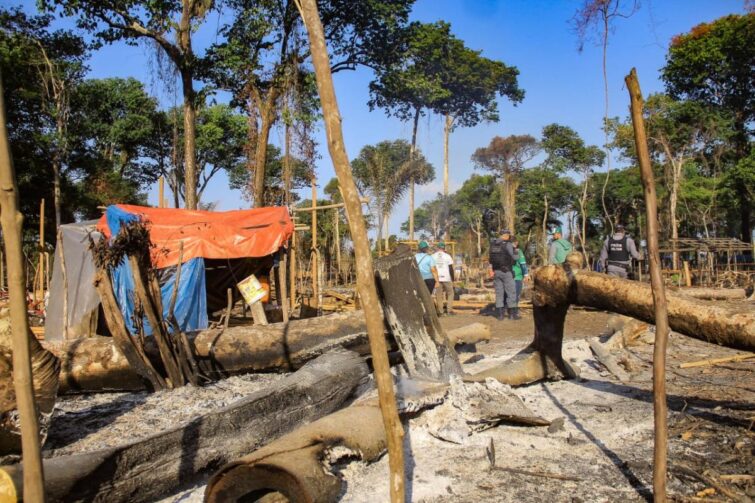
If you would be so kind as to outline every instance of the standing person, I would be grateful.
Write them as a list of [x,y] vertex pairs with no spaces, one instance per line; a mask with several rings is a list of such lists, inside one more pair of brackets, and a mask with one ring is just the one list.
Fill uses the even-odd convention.
[[517,253],[511,241],[511,233],[509,229],[505,229],[500,232],[500,238],[492,240],[490,247],[489,259],[493,273],[493,277],[496,297],[495,300],[496,314],[497,320],[505,320],[504,305],[504,301],[507,312],[510,317],[512,311],[516,306],[515,302],[516,288],[512,269],[513,265],[517,258]]
[[429,253],[429,244],[424,240],[420,242],[418,247],[419,251],[414,255],[422,278],[431,296],[433,295],[433,291],[438,285],[438,274],[436,265],[434,259]]
[[436,265],[439,284],[435,291],[436,299],[436,306],[439,314],[443,314],[445,305],[445,312],[449,315],[454,315],[453,309],[454,291],[453,282],[454,280],[453,259],[445,250],[445,243],[442,241],[437,244],[437,250],[432,255]]
[[573,251],[573,247],[570,242],[562,237],[562,229],[560,226],[555,228],[549,250],[549,258],[548,263],[557,265],[562,264],[566,261],[566,257]]
[[615,233],[607,238],[604,243],[599,259],[603,267],[607,274],[627,279],[631,263],[631,258],[641,261],[641,256],[638,252],[634,240],[626,233],[623,225],[620,224],[616,226]]
[[517,251],[518,255],[512,267],[515,283],[515,306],[512,313],[511,312],[509,318],[515,320],[522,319],[520,318],[518,305],[523,286],[523,281],[529,276],[525,257],[520,247],[517,239],[513,239],[512,242],[514,247]]

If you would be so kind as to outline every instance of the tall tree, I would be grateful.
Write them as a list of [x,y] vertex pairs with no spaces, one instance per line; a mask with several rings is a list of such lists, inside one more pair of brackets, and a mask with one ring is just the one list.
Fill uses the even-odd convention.
[[[55,225],[59,226],[63,220],[63,188],[68,155],[70,151],[68,128],[71,111],[70,100],[73,87],[82,80],[86,71],[85,60],[88,48],[82,39],[70,31],[51,29],[52,18],[48,16],[29,17],[19,9],[0,11],[0,48],[4,65],[8,65],[10,71],[5,72],[8,97],[8,123],[17,127],[11,127],[11,144],[15,150],[20,150],[15,142],[23,137],[30,152],[43,148],[42,162],[50,165],[52,172]],[[13,152],[20,166],[28,166],[23,152]],[[25,173],[20,174],[20,190],[23,195]]]
[[501,206],[503,209],[505,226],[515,233],[516,225],[516,196],[519,186],[519,180],[526,163],[532,160],[540,150],[540,146],[537,140],[529,135],[513,135],[506,137],[495,136],[487,147],[478,148],[473,154],[472,159],[476,167],[487,170],[492,171],[499,180]]
[[360,191],[371,196],[370,204],[373,208],[378,221],[378,247],[383,236],[387,237],[387,224],[391,213],[397,203],[403,196],[412,180],[416,183],[425,184],[433,180],[435,175],[433,166],[418,152],[412,156],[409,143],[403,140],[384,141],[372,146],[364,146],[356,159],[352,161],[352,168],[357,185]]
[[175,66],[180,76],[183,96],[185,181],[186,189],[186,208],[195,210],[198,204],[197,191],[196,138],[195,129],[197,98],[194,83],[198,59],[192,46],[192,35],[202,23],[213,5],[213,0],[157,0],[149,2],[140,2],[133,0],[40,0],[40,6],[50,12],[60,7],[65,15],[77,17],[78,26],[92,32],[106,44],[121,40],[134,45],[141,39],[152,40],[161,48]]
[[549,160],[559,171],[576,173],[580,178],[580,189],[577,204],[579,209],[580,223],[578,235],[586,263],[590,263],[587,248],[588,210],[588,200],[592,194],[591,187],[591,180],[594,167],[601,165],[605,155],[598,146],[587,146],[575,130],[569,127],[556,124],[552,124],[545,127],[543,131],[543,147],[548,154]]
[[[232,10],[231,22],[222,27],[221,33],[226,40],[212,46],[208,52],[207,78],[218,88],[232,92],[235,104],[247,112],[249,120],[249,169],[255,173],[252,191],[256,206],[264,204],[266,156],[270,130],[282,116],[290,128],[294,122],[310,123],[316,119],[316,108],[314,78],[308,65],[309,47],[305,39],[303,26],[297,12],[294,0],[229,0],[228,4]],[[357,10],[346,0],[328,0],[321,3],[322,21],[333,58],[332,71],[355,69],[359,65],[380,66],[385,58],[392,57],[393,37],[405,23],[413,0],[369,0],[361,2]]]
[[[750,155],[752,136],[752,125],[755,118],[755,72],[752,65],[755,60],[755,13],[751,12],[743,15],[732,15],[721,18],[711,23],[703,23],[693,28],[689,33],[677,36],[672,41],[662,73],[668,92],[673,96],[700,101],[727,111],[734,117],[734,128],[737,133],[734,139],[736,163]],[[739,204],[740,237],[749,243],[752,238],[752,197],[747,185],[747,177],[736,176],[733,184]]]
[[[244,117],[225,104],[203,107],[197,109],[195,135],[197,178],[196,193],[200,200],[210,181],[221,171],[227,171],[231,180],[231,189],[246,189],[238,183],[241,179],[238,174],[245,164],[245,148],[247,137],[247,123]],[[178,109],[158,112],[154,120],[155,134],[147,155],[151,159],[154,166],[166,179],[173,194],[176,205],[186,197],[186,166],[183,146],[185,134],[184,125]]]
[[[604,87],[604,128],[609,119],[609,100],[607,63],[609,36],[615,28],[614,23],[618,19],[631,17],[639,8],[639,0],[584,0],[582,7],[575,12],[572,22],[578,38],[578,49],[581,53],[585,44],[593,35],[593,29],[596,33],[602,50],[602,72]],[[607,175],[604,180],[601,193],[601,202],[604,214],[608,216],[608,209],[605,202],[605,195],[606,185],[610,179],[611,167],[611,158],[609,146],[609,134],[606,130],[604,140],[606,171]],[[613,223],[607,218],[612,234],[613,230]]]
[[[396,117],[403,122],[412,121],[411,152],[416,152],[419,119],[437,102],[448,96],[449,91],[443,88],[437,74],[438,62],[442,57],[442,49],[448,45],[449,32],[442,23],[426,24],[416,22],[411,24],[401,39],[402,43],[399,53],[403,55],[392,64],[378,71],[375,78],[370,84],[370,109],[377,107],[385,109],[388,114]],[[414,239],[414,200],[415,184],[411,180],[409,190],[409,215],[408,232],[410,241]]]

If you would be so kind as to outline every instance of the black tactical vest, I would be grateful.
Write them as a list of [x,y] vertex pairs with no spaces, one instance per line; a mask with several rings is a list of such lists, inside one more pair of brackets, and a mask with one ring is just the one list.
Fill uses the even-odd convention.
[[614,239],[612,235],[608,242],[608,256],[607,258],[608,262],[629,262],[630,258],[630,255],[627,248],[627,241],[628,237],[625,233],[622,239]]
[[491,242],[490,251],[490,262],[493,269],[505,272],[511,271],[514,259],[513,259],[509,250],[509,247],[514,246],[509,242],[499,239],[495,239]]

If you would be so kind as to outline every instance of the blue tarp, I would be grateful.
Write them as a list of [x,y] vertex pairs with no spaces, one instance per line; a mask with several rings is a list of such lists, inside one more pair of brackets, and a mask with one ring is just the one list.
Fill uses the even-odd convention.
[[[181,275],[174,314],[181,330],[185,332],[207,328],[208,324],[204,259],[200,257],[192,259],[182,264]],[[133,334],[137,334],[133,317],[135,301],[134,280],[126,259],[112,273],[114,292],[128,329]],[[176,267],[170,267],[156,271],[160,281],[163,310],[163,317],[167,319],[169,306],[174,287]],[[114,206],[108,206],[106,213],[107,222],[113,236],[117,235],[122,225],[129,222],[137,220],[138,216],[120,209]],[[143,324],[145,335],[151,335],[152,329],[145,318]]]

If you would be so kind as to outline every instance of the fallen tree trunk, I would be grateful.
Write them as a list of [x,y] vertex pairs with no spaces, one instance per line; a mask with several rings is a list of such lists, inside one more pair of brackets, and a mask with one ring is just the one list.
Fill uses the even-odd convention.
[[[651,287],[647,284],[579,269],[582,255],[571,253],[563,267],[546,265],[534,273],[533,307],[535,334],[533,342],[510,360],[500,365],[464,378],[468,381],[480,381],[490,377],[511,385],[521,385],[544,379],[556,380],[577,375],[576,370],[562,358],[563,329],[566,313],[570,304],[592,307],[625,315],[649,323],[654,323],[654,308]],[[668,291],[667,300],[669,326],[672,330],[705,341],[743,350],[755,351],[755,311],[748,304],[728,305],[717,302],[707,302]]]
[[[319,357],[295,373],[273,384],[270,389],[262,390],[223,409],[197,418],[183,425],[136,442],[109,449],[48,459],[44,461],[45,485],[49,499],[55,501],[106,501],[110,503],[152,501],[183,486],[195,483],[203,473],[251,451],[292,430],[304,422],[311,421],[337,410],[369,372],[362,358],[354,352],[338,350]],[[22,465],[1,467],[11,478],[18,495],[21,489]],[[351,428],[358,429],[360,423],[354,423]],[[378,413],[378,430],[382,425]]]
[[[363,355],[369,353],[365,323],[361,311],[356,311],[263,326],[251,325],[206,330],[188,335],[198,365],[203,374],[211,378],[219,378],[241,373],[269,371],[289,371],[299,368],[306,362],[336,347],[351,349]],[[45,346],[61,360],[60,393],[145,389],[145,382],[130,366],[128,361],[116,347],[112,338],[97,337],[56,343],[49,343]],[[159,354],[152,338],[146,338],[146,351],[153,361],[159,361]]]
[[211,478],[205,492],[205,503],[223,503],[233,501],[265,501],[328,502],[336,500],[342,489],[342,482],[340,478],[330,475],[325,471],[323,461],[330,455],[332,465],[335,457],[355,456],[367,462],[377,459],[386,450],[386,439],[379,407],[375,404],[351,406],[303,427],[258,450],[253,453],[225,466]]
[[699,299],[712,300],[745,300],[747,297],[746,289],[742,288],[733,288],[729,289],[725,288],[680,288],[678,289],[667,289],[668,292],[682,295]]
[[473,323],[468,325],[447,331],[446,334],[449,341],[452,345],[463,344],[475,344],[479,342],[489,342],[491,339],[491,331],[490,326],[483,323]]
[[[724,304],[720,302],[707,302],[675,292],[669,291],[667,297],[669,323],[671,330],[705,341],[747,351],[755,351],[755,310],[747,304]],[[650,285],[583,270],[577,270],[574,274],[571,303],[610,311],[629,316],[648,323],[654,323],[654,311]]]

